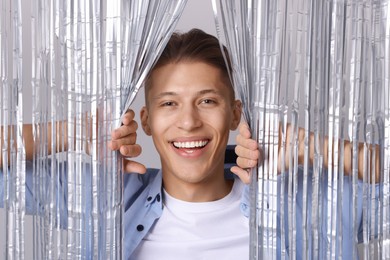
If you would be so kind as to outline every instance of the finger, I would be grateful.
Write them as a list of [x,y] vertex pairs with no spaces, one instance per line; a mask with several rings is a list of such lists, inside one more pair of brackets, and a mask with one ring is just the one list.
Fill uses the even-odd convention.
[[127,136],[123,138],[115,140],[112,140],[108,142],[108,147],[113,151],[120,150],[122,146],[135,145],[136,143],[137,138],[137,134],[135,133],[132,134]]
[[237,166],[233,166],[230,170],[231,170],[231,172],[235,174],[240,178],[243,183],[248,184],[250,183],[250,171],[243,169]]
[[138,128],[138,124],[136,121],[132,120],[129,124],[120,126],[120,127],[115,129],[111,132],[111,136],[113,140],[119,139],[126,136],[136,132],[136,131]]
[[123,161],[123,168],[126,173],[137,173],[142,174],[146,173],[146,167],[142,164],[131,160],[125,159]]
[[122,123],[125,125],[131,124],[130,123],[133,119],[134,121],[135,113],[133,110],[129,109],[125,114],[122,119]]
[[249,127],[247,123],[243,122],[241,124],[240,122],[239,129],[239,134],[246,138],[251,138],[251,132]]
[[108,141],[108,147],[111,151],[115,151],[119,149],[120,147],[116,142],[111,140],[112,141]]
[[131,158],[139,156],[141,154],[142,150],[141,146],[137,144],[132,144],[134,145],[122,145],[119,150],[122,156],[123,155],[125,157]]
[[237,165],[243,169],[255,167],[256,166],[258,161],[257,159],[255,160],[239,157],[238,157],[236,161]]
[[245,147],[238,145],[235,148],[235,152],[237,156],[243,158],[257,161],[260,157],[260,153],[258,149],[253,150],[245,148]]
[[237,146],[235,147],[241,147],[243,149],[251,150],[253,151],[258,150],[258,144],[255,140],[246,138],[240,135],[238,135],[236,136],[236,140]]

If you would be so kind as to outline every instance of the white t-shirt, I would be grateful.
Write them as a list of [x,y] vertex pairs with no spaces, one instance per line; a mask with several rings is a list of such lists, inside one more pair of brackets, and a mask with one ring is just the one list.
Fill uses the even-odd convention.
[[219,200],[210,202],[188,202],[179,200],[172,197],[164,190],[163,196],[164,208],[162,215],[142,241],[133,254],[131,259],[150,260],[159,260],[208,259],[206,260],[222,259],[226,260],[233,259],[249,259],[249,224],[248,219],[240,212],[240,201],[244,184],[237,178],[234,183],[232,190],[227,196]]

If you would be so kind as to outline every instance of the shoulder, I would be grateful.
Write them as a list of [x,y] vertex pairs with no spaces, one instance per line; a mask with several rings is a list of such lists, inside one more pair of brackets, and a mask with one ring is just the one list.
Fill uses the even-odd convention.
[[159,173],[159,169],[153,168],[147,168],[147,170],[145,174],[133,173],[125,173],[124,176],[124,187],[131,186],[135,184],[135,183],[139,183],[141,185],[147,185],[151,182],[157,177]]
[[124,211],[123,223],[125,232],[124,241],[125,239],[125,255],[130,256],[131,254],[143,238],[149,231],[155,221],[161,216],[162,210],[162,201],[161,197],[162,187],[162,177],[161,172],[157,169],[148,169],[145,174],[132,173],[124,175],[124,195],[123,199],[124,203],[123,207]]
[[156,193],[156,194],[161,192],[162,185],[162,181],[161,172],[157,169],[152,168],[148,168],[146,174],[130,173],[125,173],[123,182],[124,208],[125,212],[131,205],[135,203],[135,201],[141,197],[145,197],[150,193]]

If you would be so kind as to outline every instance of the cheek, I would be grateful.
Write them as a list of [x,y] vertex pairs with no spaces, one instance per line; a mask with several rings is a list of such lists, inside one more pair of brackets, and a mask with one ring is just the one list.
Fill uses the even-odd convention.
[[230,127],[232,119],[232,117],[230,113],[227,111],[231,111],[227,109],[223,111],[221,111],[218,113],[208,113],[207,117],[208,117],[209,124],[213,126],[218,132],[225,134],[230,132]]
[[148,121],[149,125],[153,134],[157,134],[163,132],[167,127],[172,126],[172,123],[170,117],[167,116],[160,113],[153,113],[149,115]]
[[160,119],[157,115],[157,117],[153,115],[148,118],[148,123],[153,133],[157,131],[158,131],[159,127],[159,125],[161,125]]
[[156,149],[159,151],[161,150],[161,143],[162,143],[164,139],[165,141],[164,134],[166,131],[166,125],[165,120],[163,120],[161,116],[158,116],[154,115],[147,118],[149,119],[148,122],[150,127],[151,133],[152,138]]

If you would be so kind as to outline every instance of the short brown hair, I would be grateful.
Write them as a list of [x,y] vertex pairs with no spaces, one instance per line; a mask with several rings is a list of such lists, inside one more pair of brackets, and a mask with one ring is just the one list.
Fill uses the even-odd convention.
[[234,91],[229,76],[229,71],[231,70],[229,54],[225,46],[223,46],[226,59],[229,66],[226,64],[224,56],[221,50],[221,46],[218,40],[215,36],[206,33],[199,29],[193,29],[185,33],[181,33],[177,32],[173,33],[161,55],[149,73],[145,81],[145,97],[147,103],[147,94],[150,87],[150,76],[154,70],[168,64],[188,61],[197,62],[195,61],[202,62],[220,69],[226,84],[231,90],[233,99],[235,98]]

